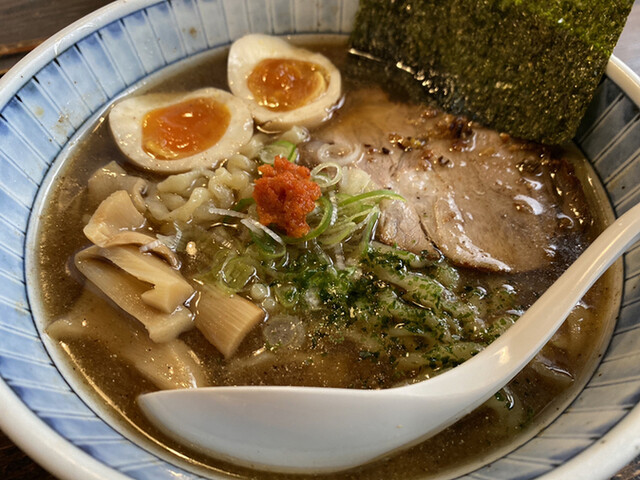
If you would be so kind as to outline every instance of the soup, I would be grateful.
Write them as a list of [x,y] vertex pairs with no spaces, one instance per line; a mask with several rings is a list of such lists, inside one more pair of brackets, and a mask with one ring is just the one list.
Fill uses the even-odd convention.
[[[610,219],[597,191],[586,190],[591,173],[577,152],[530,144],[387,92],[383,83],[342,78],[342,94],[308,114],[297,114],[332,88],[333,67],[350,68],[343,43],[312,44],[332,61],[327,64],[314,54],[275,65],[256,62],[266,78],[308,76],[302,95],[290,97],[262,95],[260,105],[248,108],[227,91],[226,73],[227,55],[215,55],[129,98],[144,105],[121,102],[79,144],[48,197],[49,208],[41,221],[39,261],[43,303],[49,315],[47,331],[105,409],[129,434],[202,472],[219,470],[242,476],[287,478],[292,476],[252,471],[203,456],[157,432],[140,413],[135,401],[137,395],[160,388],[187,388],[210,385],[301,385],[350,388],[389,388],[430,378],[467,360],[508,328],[576,257]],[[607,338],[619,299],[619,277],[611,273],[596,284],[537,358],[490,401],[446,431],[403,453],[335,476],[339,478],[419,478],[460,473],[478,461],[486,462],[529,437],[554,416],[585,383]],[[207,131],[200,137],[191,123],[185,128],[180,119],[207,115],[215,110],[215,124],[235,129],[231,139]],[[115,122],[132,118],[142,126],[131,134]],[[256,118],[263,126],[255,129],[242,115]]]

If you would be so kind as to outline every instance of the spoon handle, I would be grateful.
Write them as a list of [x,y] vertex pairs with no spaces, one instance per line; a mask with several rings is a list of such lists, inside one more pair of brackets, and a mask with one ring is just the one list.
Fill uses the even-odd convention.
[[426,382],[416,384],[411,387],[417,394],[424,388],[425,393],[434,391],[434,387],[456,394],[469,393],[469,387],[482,382],[482,388],[477,387],[488,395],[478,393],[479,399],[465,411],[470,411],[513,378],[537,353],[554,334],[580,299],[604,272],[610,266],[632,245],[640,238],[640,203],[620,217],[603,232],[532,306],[509,329],[482,352],[451,371]]

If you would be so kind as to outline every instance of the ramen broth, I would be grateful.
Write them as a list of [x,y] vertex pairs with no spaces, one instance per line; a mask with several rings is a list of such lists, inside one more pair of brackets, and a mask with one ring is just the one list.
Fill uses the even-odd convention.
[[[522,442],[557,415],[588,380],[610,334],[620,295],[620,271],[610,271],[591,289],[536,360],[484,405],[440,434],[408,450],[354,470],[313,478],[404,479],[454,475],[496,458]],[[407,342],[357,340],[358,327],[341,331],[339,325],[300,318],[304,325],[300,339],[286,348],[266,342],[263,324],[253,329],[230,359],[226,359],[195,328],[180,335],[202,363],[209,385],[302,385],[359,388],[387,388],[424,379],[448,368],[436,357],[425,365],[410,365]],[[41,216],[38,258],[42,302],[50,324],[70,312],[80,299],[88,305],[84,326],[96,329],[102,315],[117,316],[133,325],[134,321],[87,284],[72,264],[74,255],[89,244],[82,230],[97,205],[88,200],[86,183],[96,170],[115,160],[129,174],[144,178],[153,185],[165,178],[134,169],[116,146],[103,119],[80,142],[59,175],[45,202],[48,206]],[[257,472],[209,458],[166,437],[149,424],[141,414],[135,402],[137,395],[158,389],[95,338],[62,339],[58,344],[87,393],[104,406],[100,408],[129,435],[200,471],[222,471],[245,478],[295,478],[299,476]],[[575,229],[558,243],[556,255],[547,268],[510,274],[460,267],[441,259],[420,268],[444,281],[454,275],[450,288],[460,298],[492,315],[513,315],[514,319],[544,291],[610,221],[610,211],[600,189],[577,194],[589,206],[584,228]],[[183,91],[212,86],[226,89],[226,56],[209,56],[149,87],[154,91]],[[326,54],[339,68],[346,63],[344,44],[333,41],[308,47]],[[585,160],[573,150],[564,154],[585,188],[590,188],[585,178],[594,178]],[[199,251],[194,255],[178,253],[186,276],[207,273],[198,260],[211,258]],[[341,121],[357,108],[349,99],[363,87],[359,82],[343,81],[347,99],[332,121]],[[283,313],[274,306],[266,322]],[[420,347],[421,341],[411,340],[410,346]],[[366,336],[372,334],[363,326]]]

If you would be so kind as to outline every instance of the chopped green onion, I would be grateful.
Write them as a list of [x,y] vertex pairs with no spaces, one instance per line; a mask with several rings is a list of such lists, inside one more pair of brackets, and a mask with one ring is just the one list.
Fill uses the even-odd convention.
[[219,248],[216,251],[212,252],[208,255],[208,269],[199,273],[196,278],[203,283],[211,284],[220,283],[223,287],[225,284],[221,279],[221,272],[223,267],[228,260],[234,256],[238,256],[230,250]]
[[392,191],[386,190],[376,190],[348,197],[343,200],[339,201],[338,206],[342,207],[367,200],[373,200],[377,203],[384,199],[391,199],[395,200],[406,201],[402,196]]
[[297,302],[297,296],[298,292],[295,286],[291,284],[282,284],[274,287],[274,293],[278,301],[283,307],[288,308],[292,308]]
[[283,242],[280,236],[267,227],[263,225],[257,221],[251,218],[245,218],[241,220],[241,223],[254,233],[258,235],[266,234],[270,237],[277,243],[283,245]]
[[345,208],[339,210],[338,214],[338,218],[327,230],[320,239],[320,243],[326,246],[333,246],[343,241],[362,228],[369,223],[373,214],[379,214],[379,208],[376,206],[368,206],[352,204],[352,208],[355,208],[356,212],[351,212],[350,208],[346,209],[349,214],[345,216]]
[[366,222],[367,222],[360,242],[359,248],[360,256],[368,252],[375,227],[380,215],[380,209],[376,206],[367,217]]
[[[318,184],[322,190],[330,187],[339,183],[342,178],[343,174],[342,167],[334,162],[326,162],[318,165],[311,170],[311,176],[312,180]],[[323,174],[324,170],[330,169],[332,168],[336,170],[333,176],[330,176]]]
[[236,292],[244,288],[255,274],[257,270],[255,266],[251,264],[249,259],[238,256],[232,256],[222,265],[220,278],[224,282],[224,286],[235,292]]
[[222,223],[227,224],[232,223],[232,218],[246,218],[247,214],[233,210],[216,208],[214,207],[209,207],[207,210],[208,213],[222,216]]
[[243,218],[240,222],[249,229],[252,238],[254,242],[259,248],[264,257],[269,258],[278,258],[283,257],[286,253],[286,247],[283,242],[282,238],[270,229],[252,218]]
[[260,248],[260,256],[267,258],[278,258],[283,257],[286,253],[286,249],[285,245],[274,242],[268,235],[260,236],[252,231],[250,232],[253,242]]
[[353,213],[349,212],[349,215],[345,215],[345,211],[341,211],[338,221],[335,222],[335,226],[338,227],[342,224],[350,223],[354,223],[358,224],[362,222],[363,219],[366,219],[372,210],[378,207],[364,207]]
[[292,163],[296,161],[298,156],[297,147],[294,143],[283,140],[279,140],[262,148],[258,154],[258,158],[265,164],[273,164],[275,160],[275,157],[280,156],[286,159]]
[[321,196],[319,201],[323,210],[323,215],[318,225],[301,238],[295,238],[287,236],[282,237],[284,241],[289,244],[300,243],[313,239],[323,234],[331,224],[334,217],[333,213],[334,209],[333,204],[325,196]]
[[254,204],[255,204],[255,202],[254,198],[250,197],[246,198],[244,198],[237,201],[237,202],[232,208],[232,210],[239,212],[245,211],[250,206]]
[[324,245],[328,246],[332,246],[338,244],[347,238],[356,231],[356,224],[352,222],[347,222],[349,223],[344,224],[342,228],[338,229],[331,229],[331,232],[321,237],[319,241]]
[[319,246],[317,242],[313,241],[309,243],[309,251],[314,254],[315,259],[314,261],[324,265],[330,265],[333,263],[331,259],[327,253]]

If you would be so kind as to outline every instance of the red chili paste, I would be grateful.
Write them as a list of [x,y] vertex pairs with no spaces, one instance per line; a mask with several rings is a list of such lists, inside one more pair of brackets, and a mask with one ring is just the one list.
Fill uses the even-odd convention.
[[258,167],[262,177],[256,181],[253,196],[256,202],[260,222],[264,225],[274,224],[281,228],[291,237],[300,238],[309,232],[310,228],[306,220],[306,215],[315,209],[315,202],[321,195],[320,187],[310,179],[310,172],[308,168],[296,165],[280,156],[276,156],[273,166],[268,164]]

